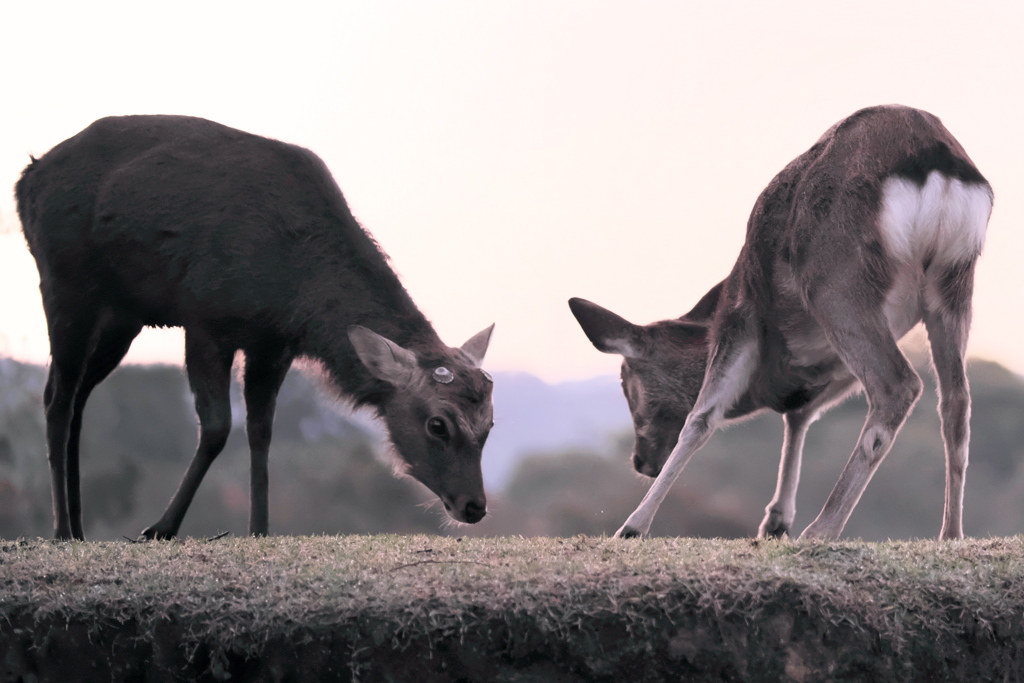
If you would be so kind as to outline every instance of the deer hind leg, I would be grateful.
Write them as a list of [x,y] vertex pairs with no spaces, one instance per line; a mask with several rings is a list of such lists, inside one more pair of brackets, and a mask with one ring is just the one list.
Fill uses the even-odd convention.
[[[51,347],[51,363],[44,391],[44,401],[47,439],[54,521],[54,537],[59,540],[85,540],[80,529],[75,533],[71,520],[71,510],[69,490],[69,471],[73,471],[76,488],[78,483],[78,463],[69,466],[69,443],[73,430],[75,401],[85,369],[88,344],[93,332],[92,320],[61,321],[61,329],[55,329],[55,323],[58,317],[50,315],[47,307]],[[79,493],[75,490],[76,506],[80,512]],[[77,443],[73,451],[77,458]]]
[[89,351],[81,383],[75,397],[67,445],[67,478],[68,504],[72,534],[75,538],[84,539],[80,488],[79,452],[82,421],[85,405],[93,389],[109,375],[123,359],[142,327],[141,323],[132,319],[103,317],[94,337],[95,343]]
[[[836,350],[849,369],[861,382],[867,396],[869,410],[856,447],[819,515],[804,531],[801,537],[830,539],[838,537],[876,470],[889,451],[894,440],[922,391],[922,382],[898,347],[880,309],[867,310],[866,299],[854,295],[852,299],[846,294],[844,304],[820,311],[818,317]],[[851,314],[850,306],[862,306],[861,310]]]
[[924,319],[930,343],[933,364],[937,378],[939,397],[939,408],[946,463],[945,501],[940,539],[958,539],[963,537],[962,522],[962,507],[965,471],[968,463],[969,425],[971,404],[968,381],[964,360],[971,314],[974,265],[973,261],[944,269],[928,288],[926,300],[928,304]]
[[246,362],[244,378],[244,391],[247,413],[247,432],[251,456],[250,510],[249,533],[254,536],[264,536],[268,534],[269,524],[269,510],[268,491],[269,485],[268,458],[276,400],[281,385],[291,364],[293,356],[290,351],[278,347],[272,349],[246,350]]
[[736,335],[722,340],[712,353],[701,391],[685,422],[676,445],[658,476],[637,508],[617,532],[615,537],[630,538],[646,536],[656,513],[674,483],[693,454],[704,445],[723,420],[726,412],[746,389],[757,360],[756,342],[738,329]]
[[[90,392],[120,360],[124,353],[117,354],[121,344],[127,349],[138,330],[125,340],[127,332],[123,322],[116,319],[109,309],[97,309],[86,302],[43,288],[51,345],[51,364],[44,393],[48,451],[56,538],[62,540],[84,540],[81,512],[79,452],[82,412]],[[104,367],[116,356],[110,370]]]
[[810,403],[797,410],[793,410],[784,414],[785,433],[775,494],[765,510],[765,516],[759,527],[758,538],[774,537],[779,539],[789,534],[796,515],[796,495],[799,482],[804,442],[808,429],[824,411],[847,396],[857,382],[852,376],[835,381]]
[[159,521],[141,532],[146,539],[169,539],[176,536],[189,506],[202,480],[213,461],[223,449],[231,430],[230,377],[234,349],[223,345],[201,331],[186,330],[185,353],[186,368],[200,424],[200,437],[196,453],[177,490]]

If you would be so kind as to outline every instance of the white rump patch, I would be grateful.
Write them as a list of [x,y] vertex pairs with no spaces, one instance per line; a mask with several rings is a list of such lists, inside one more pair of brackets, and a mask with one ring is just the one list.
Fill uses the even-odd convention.
[[980,254],[984,243],[987,224],[992,206],[992,196],[987,186],[947,178],[936,170],[929,174],[923,188],[907,178],[891,177],[884,182],[882,196],[882,208],[879,218],[879,227],[890,255],[904,262],[920,262],[929,255],[941,263],[954,263],[971,259]]

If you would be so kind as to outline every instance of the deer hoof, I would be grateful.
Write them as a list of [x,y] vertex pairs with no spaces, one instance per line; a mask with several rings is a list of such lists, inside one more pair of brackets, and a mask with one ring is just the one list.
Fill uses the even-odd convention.
[[146,528],[142,531],[138,539],[139,542],[144,542],[154,540],[173,540],[176,536],[176,534],[160,530],[155,526]]
[[760,526],[758,534],[758,538],[771,538],[780,539],[788,535],[790,530],[789,525],[782,520],[780,515],[770,513],[765,519]]
[[643,533],[637,529],[627,524],[620,528],[615,535],[616,538],[625,538],[629,539],[634,538],[643,538]]

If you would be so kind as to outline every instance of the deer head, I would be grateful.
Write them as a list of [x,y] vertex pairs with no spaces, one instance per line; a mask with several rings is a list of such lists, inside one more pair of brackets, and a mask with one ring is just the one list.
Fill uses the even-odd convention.
[[633,420],[635,436],[632,464],[639,473],[652,477],[658,475],[676,442],[703,383],[707,358],[708,323],[682,319],[661,321],[644,326],[636,325],[608,310],[584,299],[574,298],[569,300],[569,306],[586,335],[599,351],[623,355],[621,370],[622,385]]
[[486,515],[486,505],[481,468],[481,452],[493,423],[491,377],[479,368],[488,346],[493,325],[475,335],[459,348],[445,347],[441,353],[418,354],[362,326],[352,325],[347,333],[359,358],[373,376],[390,384],[396,389],[379,407],[404,471],[425,485],[440,498],[450,516],[459,522],[476,523]]

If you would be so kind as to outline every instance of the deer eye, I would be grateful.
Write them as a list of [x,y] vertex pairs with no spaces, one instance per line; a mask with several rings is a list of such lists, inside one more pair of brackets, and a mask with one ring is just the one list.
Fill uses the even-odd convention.
[[449,436],[449,432],[446,424],[440,417],[433,417],[427,420],[426,427],[427,430],[430,435],[440,439],[447,439]]

